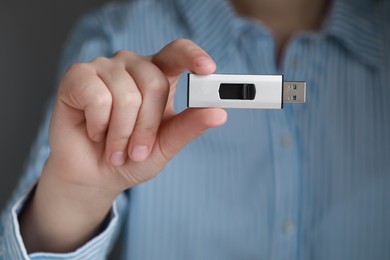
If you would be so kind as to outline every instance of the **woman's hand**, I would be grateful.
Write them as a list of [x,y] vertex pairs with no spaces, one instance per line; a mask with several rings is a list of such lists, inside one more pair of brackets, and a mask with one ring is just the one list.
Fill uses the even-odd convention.
[[179,76],[187,69],[198,74],[209,74],[215,71],[216,65],[206,52],[189,40],[181,39],[169,44],[155,55],[144,57],[130,51],[119,51],[113,58],[97,58],[88,63],[75,64],[68,70],[61,81],[51,123],[49,140],[51,152],[36,190],[33,200],[21,217],[23,235],[29,250],[69,251],[88,241],[96,232],[118,194],[124,190],[151,179],[156,176],[171,158],[187,144],[210,128],[222,125],[228,117],[223,109],[188,109],[177,115],[173,109],[174,96]]

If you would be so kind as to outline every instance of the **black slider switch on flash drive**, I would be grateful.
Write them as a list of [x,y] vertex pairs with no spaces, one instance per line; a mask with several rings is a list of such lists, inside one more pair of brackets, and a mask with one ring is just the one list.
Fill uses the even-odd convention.
[[249,100],[254,100],[256,95],[256,89],[254,84],[236,83],[221,83],[219,89],[219,95],[220,99],[230,99]]

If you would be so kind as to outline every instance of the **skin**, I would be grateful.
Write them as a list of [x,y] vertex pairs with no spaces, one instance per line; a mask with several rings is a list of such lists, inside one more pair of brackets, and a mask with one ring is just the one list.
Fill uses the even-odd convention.
[[[204,133],[207,129],[217,127],[225,123],[227,119],[227,113],[221,109],[188,109],[177,115],[173,109],[173,100],[179,77],[186,69],[198,74],[209,74],[215,71],[216,65],[206,52],[189,40],[179,39],[164,47],[155,55],[144,57],[127,50],[120,51],[112,58],[99,57],[87,63],[76,64],[70,67],[61,80],[52,117],[49,133],[50,155],[31,199],[19,217],[21,233],[28,253],[40,251],[53,252],[67,252],[75,250],[93,237],[110,210],[114,200],[123,191],[149,180],[158,175],[167,162],[187,144]],[[289,23],[282,23],[268,14],[264,14],[260,11],[271,7],[275,14],[281,15],[287,11],[298,12],[289,18],[293,20],[300,16],[301,9],[284,6],[290,1],[264,1],[238,0],[232,2],[239,13],[257,19],[264,20],[275,34],[277,43],[282,46],[286,39],[298,31],[318,27],[318,21],[310,20],[298,22],[291,29]],[[294,0],[294,4],[311,2]]]
[[[28,252],[44,251],[55,252],[67,252],[75,249],[90,239],[96,232],[109,211],[115,198],[123,191],[155,177],[172,157],[184,146],[210,128],[222,125],[227,119],[226,111],[219,109],[188,109],[177,115],[173,110],[173,98],[179,76],[187,69],[200,74],[208,74],[214,72],[216,65],[206,52],[189,40],[180,39],[166,46],[158,53],[149,57],[142,57],[130,51],[120,51],[112,58],[98,58],[88,63],[73,65],[65,74],[60,84],[49,132],[49,140],[51,152],[43,171],[32,200],[20,217],[21,232]],[[137,145],[142,148],[135,152]]]

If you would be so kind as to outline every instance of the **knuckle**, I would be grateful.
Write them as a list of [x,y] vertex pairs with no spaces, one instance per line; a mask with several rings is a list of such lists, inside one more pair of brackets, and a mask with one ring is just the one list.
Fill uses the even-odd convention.
[[131,51],[126,49],[122,49],[117,51],[116,51],[114,55],[115,56],[130,56],[134,55],[134,52]]
[[[125,70],[125,65],[119,62],[112,62],[109,67],[108,66],[107,71],[104,75],[112,80],[116,78],[114,77],[118,77],[118,73],[120,73]],[[122,78],[121,76],[120,78]]]
[[111,63],[111,60],[109,58],[105,57],[98,57],[94,59],[90,62],[93,64],[98,65],[96,66],[101,66],[106,65]]
[[141,136],[145,138],[156,136],[157,132],[158,132],[158,128],[153,126],[146,126],[144,127],[140,127],[140,129],[138,129],[137,133]]
[[94,99],[94,103],[99,107],[111,107],[112,103],[112,98],[111,94],[107,93],[96,93]]
[[169,83],[167,79],[162,77],[158,77],[160,78],[155,78],[151,79],[148,83],[148,88],[154,92],[161,93],[159,94],[164,94],[168,92],[169,88]]
[[142,95],[138,92],[127,92],[129,93],[125,93],[118,98],[118,106],[121,107],[133,107],[138,108],[141,106],[142,102]]
[[90,64],[86,63],[75,63],[71,65],[70,65],[68,69],[67,70],[66,74],[69,74],[78,73],[82,71],[92,70]]
[[130,131],[129,133],[121,132],[117,132],[113,134],[108,141],[108,142],[112,147],[123,146],[124,143],[127,144],[129,140],[130,135]]

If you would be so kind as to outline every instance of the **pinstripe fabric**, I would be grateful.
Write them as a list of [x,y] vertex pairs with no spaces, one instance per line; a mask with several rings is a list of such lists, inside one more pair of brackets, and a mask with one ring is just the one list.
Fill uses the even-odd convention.
[[[154,53],[167,43],[179,37],[191,38],[215,58],[220,73],[283,73],[287,80],[306,80],[308,85],[307,103],[303,105],[285,105],[284,110],[228,110],[229,120],[223,127],[210,130],[203,136],[189,145],[170,162],[158,177],[121,195],[115,203],[109,224],[101,233],[77,251],[66,254],[37,253],[27,256],[20,237],[16,215],[29,188],[33,186],[50,151],[47,142],[48,118],[43,125],[22,180],[3,215],[0,227],[0,258],[9,259],[31,258],[36,259],[99,259],[106,255],[123,219],[125,230],[123,258],[128,259],[302,259],[306,260],[339,259],[390,259],[390,32],[390,1],[336,0],[321,31],[298,34],[288,45],[280,66],[275,65],[275,48],[270,32],[261,23],[237,17],[226,0],[142,0],[118,4],[110,4],[84,18],[72,35],[65,51],[60,74],[71,64],[78,61],[86,61],[101,55],[111,55],[119,49],[127,48],[142,54]],[[186,84],[184,76],[179,83],[175,104],[177,112],[186,108]]]

